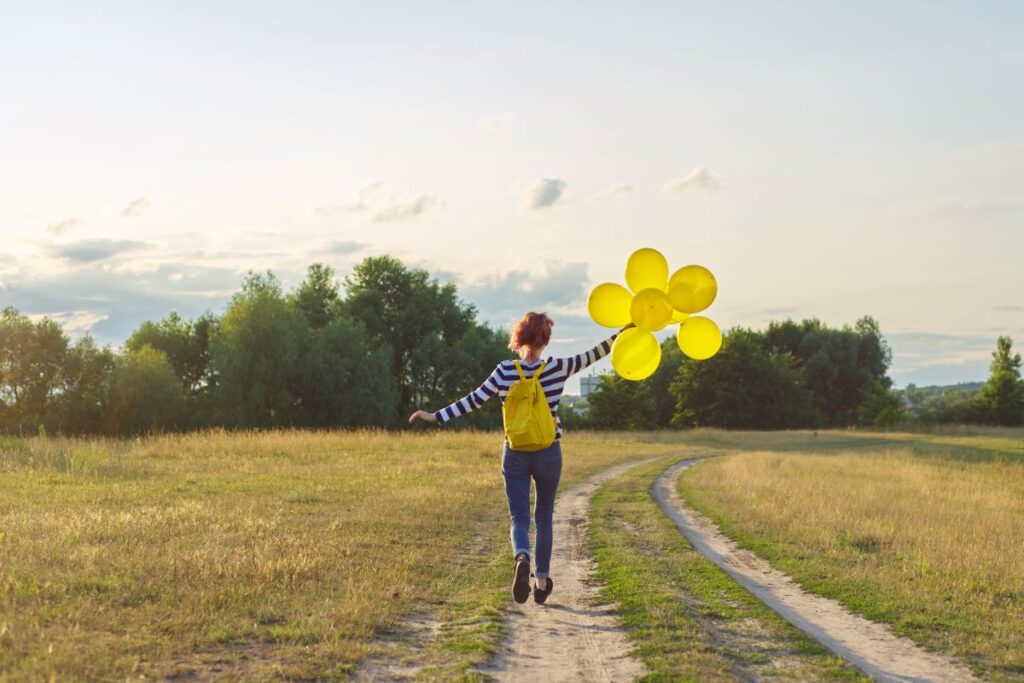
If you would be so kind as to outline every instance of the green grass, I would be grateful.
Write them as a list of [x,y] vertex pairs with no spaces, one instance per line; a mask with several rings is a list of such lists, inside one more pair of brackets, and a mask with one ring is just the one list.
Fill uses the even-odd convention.
[[810,591],[835,599],[870,619],[891,624],[897,633],[910,637],[927,648],[955,655],[989,680],[1024,680],[1024,499],[1024,461],[1005,455],[1021,446],[1021,441],[984,435],[954,437],[966,443],[949,443],[949,435],[902,435],[896,443],[874,448],[823,448],[820,440],[804,436],[804,447],[781,438],[699,464],[680,476],[680,494],[693,506],[716,522],[728,536],[772,563]]
[[590,537],[601,581],[605,583],[604,596],[618,604],[621,617],[635,644],[636,652],[648,668],[647,681],[724,681],[769,678],[815,680],[861,680],[861,675],[782,619],[694,550],[657,505],[650,493],[650,485],[660,473],[683,456],[678,454],[630,471],[602,487],[592,501]]
[[[335,680],[347,678],[369,657],[384,654],[426,666],[425,678],[473,677],[471,667],[489,658],[503,635],[510,553],[507,538],[507,510],[500,473],[500,433],[432,431],[422,432],[210,432],[127,440],[39,438],[0,438],[0,680],[123,680],[131,676]],[[616,463],[666,449],[623,434],[574,434],[565,446],[565,486]],[[437,628],[405,638],[413,617],[438,622]]]

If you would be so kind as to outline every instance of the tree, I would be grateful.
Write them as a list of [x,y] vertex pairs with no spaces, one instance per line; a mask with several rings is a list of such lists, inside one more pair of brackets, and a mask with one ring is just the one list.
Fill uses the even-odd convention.
[[303,315],[286,301],[277,278],[269,271],[265,274],[250,272],[243,282],[242,289],[232,299],[211,342],[211,363],[215,378],[214,402],[222,424],[241,427],[268,427],[291,426],[297,418],[298,400],[298,385],[302,378],[300,361],[309,344],[309,329]]
[[57,401],[58,427],[61,432],[88,433],[100,430],[109,405],[112,377],[117,359],[110,346],[98,347],[90,335],[85,335],[68,349],[63,370],[61,390]]
[[859,407],[868,397],[877,396],[879,384],[887,390],[892,384],[886,373],[892,356],[891,352],[881,333],[877,322],[870,317],[862,317],[852,328],[832,329],[815,319],[800,322],[788,321],[771,323],[764,335],[765,348],[771,354],[778,355],[788,353],[803,371],[807,386],[814,394],[816,406],[826,427],[843,427],[855,424],[862,413]]
[[587,396],[588,412],[588,421],[591,426],[598,429],[644,430],[653,428],[657,426],[658,407],[649,380],[641,381],[633,381],[624,379],[615,374],[609,373],[600,376],[598,386]]
[[165,353],[148,346],[144,346],[119,358],[113,373],[108,414],[108,427],[111,432],[121,434],[133,434],[178,429],[184,406],[183,389]]
[[340,306],[339,289],[334,270],[330,267],[319,263],[309,265],[306,278],[292,295],[291,299],[296,307],[303,315],[312,329],[317,330],[324,328],[338,316]]
[[679,367],[686,360],[674,335],[665,339],[661,344],[661,362],[652,376],[644,382],[649,383],[652,396],[656,406],[654,421],[656,427],[669,427],[675,410],[676,400],[670,389],[671,384],[678,373]]
[[340,426],[390,425],[396,421],[397,392],[390,370],[390,349],[386,344],[373,350],[368,347],[362,326],[346,317],[337,317],[314,334],[302,361],[302,380],[299,392],[301,407],[299,418],[304,425],[315,427]]
[[795,358],[788,352],[770,353],[765,350],[763,340],[757,332],[735,327],[725,335],[720,353],[705,361],[687,360],[681,364],[670,388],[676,399],[676,410],[671,423],[678,427],[714,426],[729,429],[781,429],[814,426],[820,419],[816,411],[813,394],[807,389],[803,372]]
[[48,317],[35,322],[8,306],[0,316],[0,421],[0,427],[11,429],[36,429],[50,413],[55,395],[60,383],[68,341],[59,325]]
[[990,368],[990,377],[977,396],[977,405],[983,421],[1006,426],[1014,426],[1024,423],[1024,383],[1021,379],[1021,370],[1022,360],[1020,354],[1012,354],[1012,339],[1007,336],[1000,336],[997,341],[997,347],[992,355],[993,359]]
[[[408,268],[399,260],[389,256],[368,257],[357,265],[345,280],[346,296],[342,305],[342,312],[363,323],[370,345],[376,348],[386,345],[391,348],[391,368],[399,398],[399,413],[405,414],[415,408],[442,404],[476,387],[500,359],[507,356],[497,334],[483,329],[476,321],[476,309],[458,299],[455,286],[449,283],[441,285],[424,270]],[[481,345],[488,347],[486,352],[470,350]],[[467,353],[478,359],[466,364]]]
[[159,323],[145,322],[126,340],[125,347],[130,351],[137,350],[144,346],[149,346],[165,353],[175,373],[186,390],[197,393],[205,391],[209,383],[210,359],[209,343],[211,335],[217,324],[217,320],[210,312],[193,321],[183,319],[177,312],[173,312]]

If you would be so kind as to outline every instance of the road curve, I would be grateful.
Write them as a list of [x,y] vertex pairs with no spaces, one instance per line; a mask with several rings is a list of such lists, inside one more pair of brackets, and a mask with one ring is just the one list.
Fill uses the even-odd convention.
[[789,622],[864,673],[879,681],[909,683],[979,681],[963,664],[947,656],[928,652],[907,638],[896,636],[888,626],[874,622],[851,612],[836,601],[807,593],[791,579],[751,552],[743,549],[722,534],[715,524],[686,505],[679,496],[676,485],[679,473],[705,458],[690,458],[673,465],[658,478],[652,487],[652,492],[662,509],[697,550]]

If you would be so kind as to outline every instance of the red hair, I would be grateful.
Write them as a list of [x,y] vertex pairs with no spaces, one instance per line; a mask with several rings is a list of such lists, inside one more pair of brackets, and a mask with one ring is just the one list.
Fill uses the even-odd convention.
[[510,337],[508,348],[514,352],[518,353],[520,349],[528,347],[535,350],[539,350],[547,345],[550,340],[553,321],[544,313],[529,312],[513,327]]

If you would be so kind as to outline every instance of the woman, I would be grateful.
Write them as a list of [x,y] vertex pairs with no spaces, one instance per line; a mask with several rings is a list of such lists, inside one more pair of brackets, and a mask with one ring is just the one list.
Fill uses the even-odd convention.
[[[618,332],[585,353],[563,358],[547,357],[539,378],[556,425],[555,439],[551,446],[538,451],[529,452],[513,450],[505,439],[502,471],[511,519],[511,538],[514,558],[516,563],[512,593],[517,603],[525,603],[530,593],[529,497],[531,476],[535,483],[536,565],[533,593],[536,603],[543,604],[554,588],[549,574],[552,545],[552,520],[555,495],[560,478],[562,462],[560,443],[562,431],[557,411],[565,380],[607,355]],[[482,406],[485,401],[496,395],[503,404],[510,387],[519,377],[513,360],[506,360],[499,363],[487,379],[475,391],[434,413],[418,410],[409,417],[410,424],[417,419],[442,424]],[[508,348],[519,355],[524,375],[531,378],[541,365],[541,354],[549,342],[553,322],[546,314],[529,312],[513,327]]]

